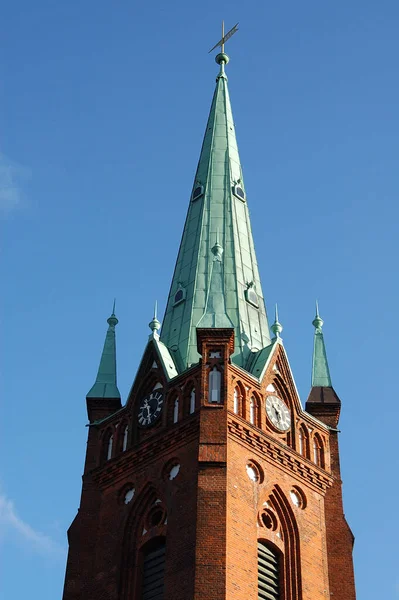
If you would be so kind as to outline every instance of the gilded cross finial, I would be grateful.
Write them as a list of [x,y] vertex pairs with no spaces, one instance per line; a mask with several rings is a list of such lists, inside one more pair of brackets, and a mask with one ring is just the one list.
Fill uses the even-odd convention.
[[225,44],[238,30],[238,23],[225,34],[224,31],[224,21],[222,21],[222,38],[213,46],[209,52],[210,53],[214,50],[215,50],[219,45],[221,49],[221,53],[224,54],[224,48]]

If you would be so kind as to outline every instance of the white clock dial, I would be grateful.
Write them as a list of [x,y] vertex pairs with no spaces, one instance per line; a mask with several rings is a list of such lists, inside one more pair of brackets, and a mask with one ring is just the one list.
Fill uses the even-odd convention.
[[290,428],[291,420],[290,413],[288,408],[284,402],[278,397],[273,395],[271,395],[266,398],[266,412],[268,417],[271,422],[277,429],[281,431],[285,431]]

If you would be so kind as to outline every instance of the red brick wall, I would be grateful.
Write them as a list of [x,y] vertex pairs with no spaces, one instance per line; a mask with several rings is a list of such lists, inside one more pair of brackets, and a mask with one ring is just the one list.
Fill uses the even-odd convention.
[[[155,371],[150,368],[157,356],[149,350],[126,407],[103,423],[90,427],[80,509],[69,531],[70,547],[63,600],[139,600],[141,553],[143,548],[158,536],[166,536],[165,600],[257,600],[257,540],[267,540],[281,556],[282,600],[321,600],[331,596],[338,600],[355,600],[352,561],[352,536],[343,515],[337,436],[301,409],[283,349],[279,346],[261,384],[228,362],[232,347],[231,331],[213,331],[212,335],[200,334],[200,349],[204,358],[200,365],[168,384],[163,380],[166,402],[163,417],[157,425],[147,430],[136,429],[136,403],[159,378],[161,366]],[[272,384],[290,408],[293,426],[289,434],[274,430],[265,415],[266,386]],[[325,446],[325,468],[315,465],[311,456],[298,455],[298,428],[302,423],[308,428],[310,439],[317,433]],[[110,427],[115,433],[115,441],[120,439],[119,427],[129,422],[129,447],[125,453],[116,442],[113,459],[102,462],[104,438]],[[210,404],[208,391],[209,369],[216,365],[222,374],[221,404]],[[258,401],[258,426],[248,424],[248,402],[253,393]],[[191,416],[182,406],[194,386],[196,390],[196,412]],[[149,525],[149,511],[158,505],[165,515],[159,524]],[[233,414],[233,396],[236,385],[241,390],[240,415]],[[172,422],[172,403],[177,396],[181,399],[178,424]],[[255,482],[248,477],[246,467],[249,463],[258,470],[260,478]],[[177,477],[169,481],[167,474],[174,461],[181,465]],[[123,494],[133,485],[135,496],[129,504],[124,503]],[[296,507],[289,494],[295,490],[303,506]],[[209,356],[220,348],[220,357]]]

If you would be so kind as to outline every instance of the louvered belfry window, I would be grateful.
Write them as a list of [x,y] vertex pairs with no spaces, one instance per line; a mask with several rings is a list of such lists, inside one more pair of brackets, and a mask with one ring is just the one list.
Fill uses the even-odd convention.
[[157,546],[144,554],[142,587],[142,591],[141,600],[164,600],[164,582],[165,560],[165,541],[160,541]]
[[258,600],[280,600],[279,581],[279,563],[277,554],[268,546],[262,542],[258,542]]

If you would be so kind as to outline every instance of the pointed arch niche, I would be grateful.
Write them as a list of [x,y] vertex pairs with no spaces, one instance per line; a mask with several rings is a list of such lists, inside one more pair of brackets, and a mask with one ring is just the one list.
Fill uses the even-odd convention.
[[112,427],[108,427],[103,436],[101,450],[101,464],[104,464],[112,458],[114,454],[114,441],[115,433]]
[[299,427],[298,432],[297,449],[298,453],[305,457],[309,459],[310,457],[309,433],[309,432],[304,422]]
[[324,446],[320,436],[318,433],[315,433],[313,438],[312,449],[312,459],[315,464],[321,468],[325,468],[325,463]]
[[238,381],[234,387],[233,398],[233,404],[232,408],[234,413],[244,418],[245,418],[245,389],[243,385]]
[[[159,560],[166,562],[166,543],[167,517],[164,504],[159,494],[152,485],[148,484],[137,497],[130,509],[125,525],[125,531],[122,544],[120,589],[118,597],[122,600],[130,600],[134,598],[142,598],[142,594],[146,584],[143,578],[145,574],[145,567],[147,558],[156,554]],[[159,579],[163,574],[163,566],[159,565]]]
[[281,597],[285,600],[302,600],[300,549],[299,533],[295,517],[289,501],[279,486],[275,485],[260,507],[258,515],[258,541],[272,548],[278,558],[279,584]]

